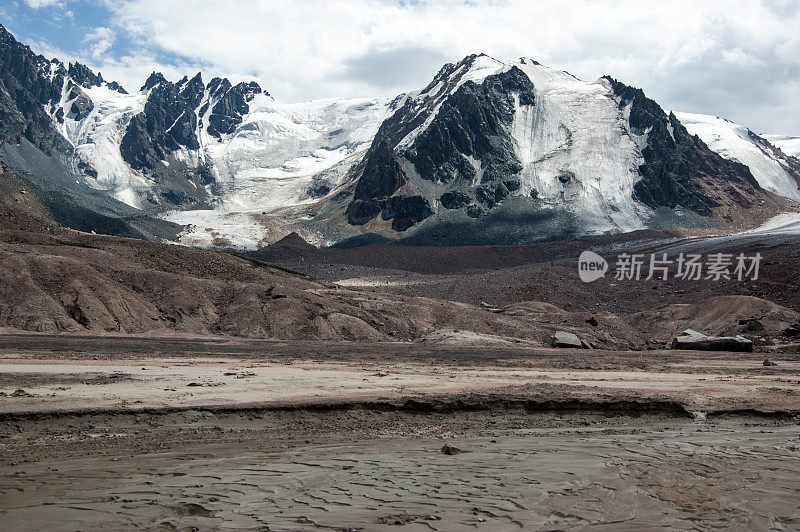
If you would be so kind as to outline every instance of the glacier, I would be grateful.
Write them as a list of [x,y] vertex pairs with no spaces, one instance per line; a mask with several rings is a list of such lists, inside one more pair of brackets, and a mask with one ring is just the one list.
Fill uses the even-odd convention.
[[800,203],[800,194],[797,181],[787,172],[791,161],[775,152],[766,138],[760,137],[745,127],[720,117],[691,113],[675,112],[675,114],[691,134],[697,135],[713,150],[726,159],[737,161],[747,166],[762,188],[796,202]]
[[[536,106],[517,110],[512,129],[524,167],[520,175],[522,184],[519,194],[527,194],[536,189],[540,200],[553,205],[565,205],[594,232],[627,231],[643,228],[644,222],[650,215],[650,210],[633,200],[633,187],[638,177],[637,169],[643,162],[639,147],[626,126],[626,118],[613,98],[611,89],[604,81],[585,82],[566,72],[549,68],[530,59],[522,58],[514,63],[532,80],[536,94]],[[561,179],[570,179],[565,186]]]
[[[390,109],[391,99],[385,98],[351,99],[329,99],[293,104],[281,104],[269,96],[257,95],[250,105],[251,110],[234,133],[218,140],[204,131],[201,135],[201,149],[206,157],[212,161],[218,183],[223,191],[220,203],[226,210],[241,209],[271,210],[312,201],[307,192],[315,175],[365,151]],[[339,180],[330,184],[332,190],[341,185],[342,175]]]
[[[105,84],[88,88],[80,86],[80,90],[93,102],[93,108],[86,117],[79,119],[66,111],[75,99],[68,99],[72,92],[69,77],[64,82],[59,108],[64,110],[62,121],[52,120],[62,135],[75,149],[78,157],[95,169],[98,175],[86,177],[89,184],[98,189],[106,191],[115,198],[135,208],[144,208],[143,199],[151,187],[150,181],[140,173],[132,169],[122,158],[119,147],[123,135],[132,117],[142,111],[147,97],[146,92],[129,95],[112,90]],[[50,112],[55,115],[57,109]]]

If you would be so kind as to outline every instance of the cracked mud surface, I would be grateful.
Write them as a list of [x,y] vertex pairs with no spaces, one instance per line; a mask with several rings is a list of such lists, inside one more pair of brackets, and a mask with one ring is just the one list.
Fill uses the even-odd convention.
[[[187,529],[235,528],[281,530],[349,529],[458,530],[560,529],[577,526],[617,529],[648,527],[697,528],[796,529],[800,524],[800,440],[796,421],[737,416],[699,421],[662,415],[637,416],[582,413],[565,414],[513,411],[443,414],[409,414],[352,411],[331,413],[268,413],[252,417],[201,415],[169,418],[172,428],[181,427],[185,440],[169,442],[163,451],[138,453],[122,442],[135,425],[133,418],[75,419],[74,424],[95,422],[118,433],[94,438],[109,440],[103,455],[50,458],[0,467],[1,521],[7,529],[48,529],[156,527]],[[466,451],[451,457],[439,452],[444,440]],[[139,422],[147,425],[157,418],[145,418]]]

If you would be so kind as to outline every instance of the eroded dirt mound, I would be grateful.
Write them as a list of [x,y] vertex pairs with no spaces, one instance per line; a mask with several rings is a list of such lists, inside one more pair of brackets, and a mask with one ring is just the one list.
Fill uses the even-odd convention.
[[660,342],[669,342],[678,332],[688,329],[693,329],[712,336],[773,336],[798,320],[800,313],[766,300],[755,297],[734,295],[714,298],[695,304],[674,304],[629,315],[625,321],[651,339]]
[[504,307],[500,312],[505,316],[526,317],[538,323],[540,327],[549,331],[551,335],[558,331],[570,332],[576,334],[578,338],[591,347],[606,346],[619,349],[639,348],[647,346],[647,337],[620,317],[612,313],[604,311],[592,312],[578,311],[574,312],[562,309],[552,304],[538,301],[525,301]]
[[[438,331],[468,331],[478,338],[521,339],[535,345],[546,345],[554,327],[562,325],[524,313],[499,313],[463,303],[341,288],[259,263],[220,253],[142,241],[71,232],[54,235],[0,230],[0,267],[7,274],[0,288],[0,326],[39,332],[74,332],[89,331],[123,333],[162,332],[207,333],[258,338],[344,340],[360,341],[419,340]],[[615,347],[629,341],[595,335],[587,323],[575,332],[599,346]]]
[[[179,246],[60,230],[54,233],[0,230],[0,265],[5,275],[0,287],[0,327],[43,332],[85,332],[183,334],[207,334],[291,340],[416,341],[453,345],[518,345],[549,346],[555,332],[574,333],[587,348],[628,349],[663,347],[680,331],[691,328],[716,337],[741,334],[752,339],[775,337],[798,319],[799,313],[770,301],[750,296],[725,296],[681,305],[673,300],[686,293],[696,298],[699,294],[643,283],[638,293],[629,285],[614,297],[583,283],[561,306],[556,295],[570,295],[569,282],[547,282],[539,268],[526,282],[539,288],[552,302],[531,300],[502,305],[481,300],[473,304],[453,301],[441,293],[435,298],[367,289],[353,289],[274,267],[257,260]],[[473,274],[486,289],[503,290],[500,273],[516,273],[516,269]],[[610,309],[586,304],[593,296],[614,303],[624,298],[626,303]],[[456,290],[463,290],[464,275],[440,279]],[[526,295],[524,291],[513,290],[517,298]]]
[[7,172],[0,160],[0,229],[4,229],[34,231],[59,232],[60,229],[50,215],[47,208],[36,193],[36,189],[32,185],[13,173]]

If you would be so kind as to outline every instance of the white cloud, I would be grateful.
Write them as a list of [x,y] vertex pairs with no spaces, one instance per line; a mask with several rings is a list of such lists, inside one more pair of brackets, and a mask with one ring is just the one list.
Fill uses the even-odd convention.
[[38,9],[44,7],[61,6],[65,4],[65,0],[24,0],[25,4],[34,9]]
[[[226,75],[236,80],[255,76],[278,100],[291,101],[331,96],[391,94],[425,85],[445,60],[454,61],[470,53],[483,52],[505,60],[527,55],[553,67],[564,69],[584,79],[594,79],[607,73],[638,87],[668,108],[722,115],[760,130],[800,134],[800,39],[795,28],[800,27],[800,10],[794,2],[760,0],[675,0],[660,3],[635,0],[522,0],[393,2],[386,0],[321,1],[257,0],[195,0],[191,2],[166,2],[162,0],[103,0],[114,16],[106,28],[133,41],[133,51],[120,58],[104,57],[115,35],[96,39],[88,54],[109,80],[112,73],[129,87],[139,86],[152,67],[182,75],[203,69],[205,76]],[[25,0],[52,4],[57,0]]]
[[83,41],[89,45],[91,55],[94,60],[101,59],[107,50],[113,46],[115,38],[115,34],[110,28],[104,27],[97,27],[88,33]]

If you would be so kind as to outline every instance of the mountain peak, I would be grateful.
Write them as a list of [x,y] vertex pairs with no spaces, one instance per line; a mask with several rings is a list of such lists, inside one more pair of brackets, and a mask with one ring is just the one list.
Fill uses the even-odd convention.
[[96,74],[85,65],[78,62],[70,62],[68,65],[68,74],[75,82],[87,88],[98,86],[100,86],[105,82],[101,74]]
[[192,85],[199,85],[197,84],[204,86],[204,84],[202,78],[202,73],[198,71],[197,74],[188,82]]
[[317,248],[313,245],[309,243],[296,232],[291,232],[291,233],[282,238],[271,245],[272,248],[290,249],[298,252],[316,250]]
[[150,75],[145,82],[145,84],[141,87],[141,91],[149,90],[155,87],[156,85],[167,82],[166,78],[164,77],[162,73],[153,71]]

